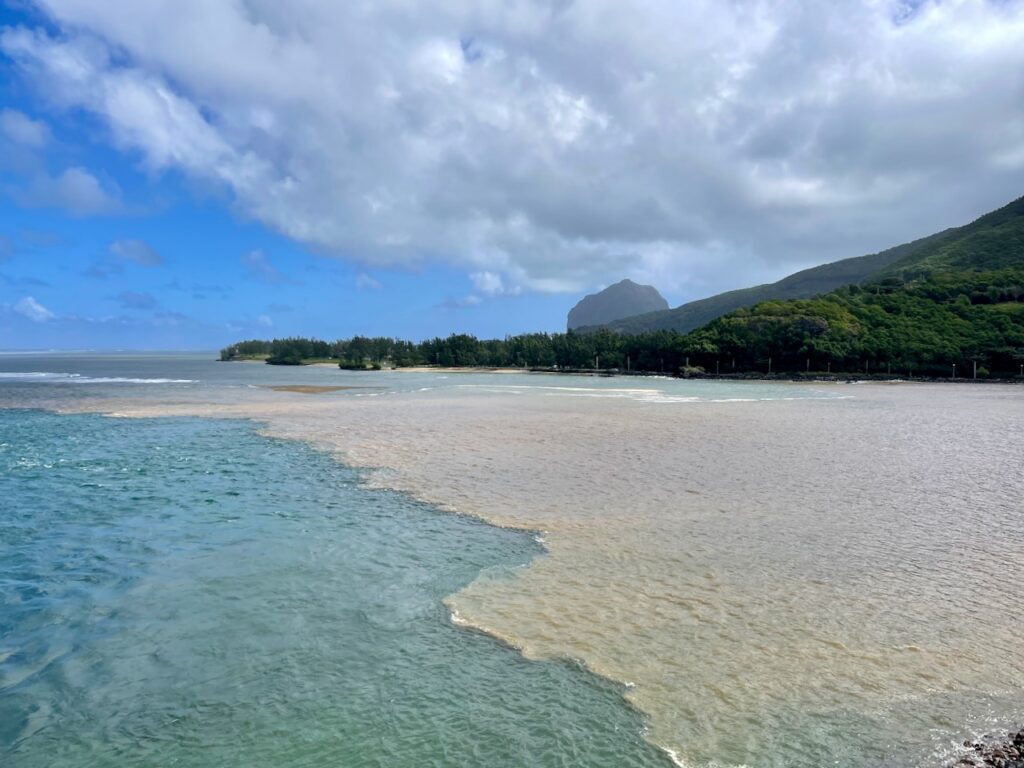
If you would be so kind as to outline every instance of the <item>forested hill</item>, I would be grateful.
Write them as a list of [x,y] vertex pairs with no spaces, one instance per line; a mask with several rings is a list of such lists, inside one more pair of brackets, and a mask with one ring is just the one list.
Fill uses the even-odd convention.
[[972,375],[976,364],[982,373],[1021,374],[1024,363],[1024,197],[965,226],[942,234],[886,267],[867,282],[842,288],[813,299],[765,302],[727,314],[688,336],[690,348],[702,350],[695,358],[734,356],[742,369],[798,370],[802,365],[813,370],[889,370],[951,376],[955,364],[962,374]]
[[[873,276],[890,265],[912,255],[920,249],[942,239],[955,230],[949,230],[873,254],[850,258],[800,271],[774,283],[734,290],[685,304],[672,309],[636,315],[606,324],[602,328],[625,334],[634,334],[657,330],[671,330],[685,333],[701,326],[733,310],[768,300],[810,298],[846,285],[859,283]],[[579,329],[585,332],[597,330],[597,326]]]
[[[870,255],[847,259],[801,271],[774,283],[731,291],[688,303],[677,308],[628,317],[600,327],[621,333],[633,334],[656,330],[673,330],[686,333],[734,310],[770,300],[811,298],[848,285],[865,283],[893,276],[911,277],[940,269],[992,269],[1019,266],[1024,242],[1024,197],[963,226],[954,228]],[[597,328],[583,328],[584,333]]]
[[969,270],[974,271],[1024,267],[1024,196],[999,209],[986,214],[968,225],[948,230],[912,252],[904,255],[873,276],[876,280],[895,276],[905,280],[941,271]]

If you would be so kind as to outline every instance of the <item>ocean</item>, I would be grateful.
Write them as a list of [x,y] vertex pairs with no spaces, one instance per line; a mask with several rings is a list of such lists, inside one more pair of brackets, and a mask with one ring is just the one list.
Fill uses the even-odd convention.
[[[0,734],[1,762],[15,766],[232,765],[448,765],[938,766],[955,759],[962,739],[1005,730],[1024,720],[1024,613],[1018,587],[1024,580],[1024,391],[1010,386],[826,385],[499,374],[367,372],[214,362],[209,355],[68,355],[0,356]],[[316,395],[269,389],[287,385],[344,387]]]

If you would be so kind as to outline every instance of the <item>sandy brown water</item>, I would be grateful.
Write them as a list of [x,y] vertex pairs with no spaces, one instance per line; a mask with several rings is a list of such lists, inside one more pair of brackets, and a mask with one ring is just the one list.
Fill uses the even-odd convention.
[[175,404],[131,400],[81,402],[77,406],[134,415],[195,414],[260,418],[274,435],[309,441],[358,466],[373,468],[369,483],[405,490],[439,505],[503,525],[535,529],[549,552],[512,579],[483,577],[447,601],[455,619],[501,637],[534,658],[571,656],[598,673],[629,684],[628,699],[649,716],[649,738],[688,765],[935,765],[954,753],[950,746],[974,733],[1024,719],[1024,391],[1013,386],[845,386],[848,398],[759,402],[664,402],[492,390],[317,398],[253,389],[217,402],[200,393],[181,395]]

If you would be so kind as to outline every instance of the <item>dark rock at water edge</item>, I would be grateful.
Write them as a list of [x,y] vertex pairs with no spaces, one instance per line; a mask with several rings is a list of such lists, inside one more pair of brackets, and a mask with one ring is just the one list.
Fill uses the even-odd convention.
[[595,294],[588,295],[575,305],[568,314],[567,326],[570,331],[585,326],[595,326],[650,312],[668,309],[668,303],[653,286],[637,284],[627,278]]
[[963,745],[969,752],[952,765],[964,768],[969,766],[999,768],[1024,768],[1024,728],[1015,733],[1010,733],[1005,737],[997,740],[965,741]]

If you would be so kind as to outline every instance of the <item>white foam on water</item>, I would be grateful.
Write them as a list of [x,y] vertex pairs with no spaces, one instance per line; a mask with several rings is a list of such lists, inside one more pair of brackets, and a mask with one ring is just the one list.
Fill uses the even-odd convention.
[[4,380],[34,383],[64,383],[87,384],[116,384],[120,383],[133,384],[184,384],[195,383],[196,380],[188,379],[113,377],[92,377],[76,373],[56,372],[0,372],[0,381]]

